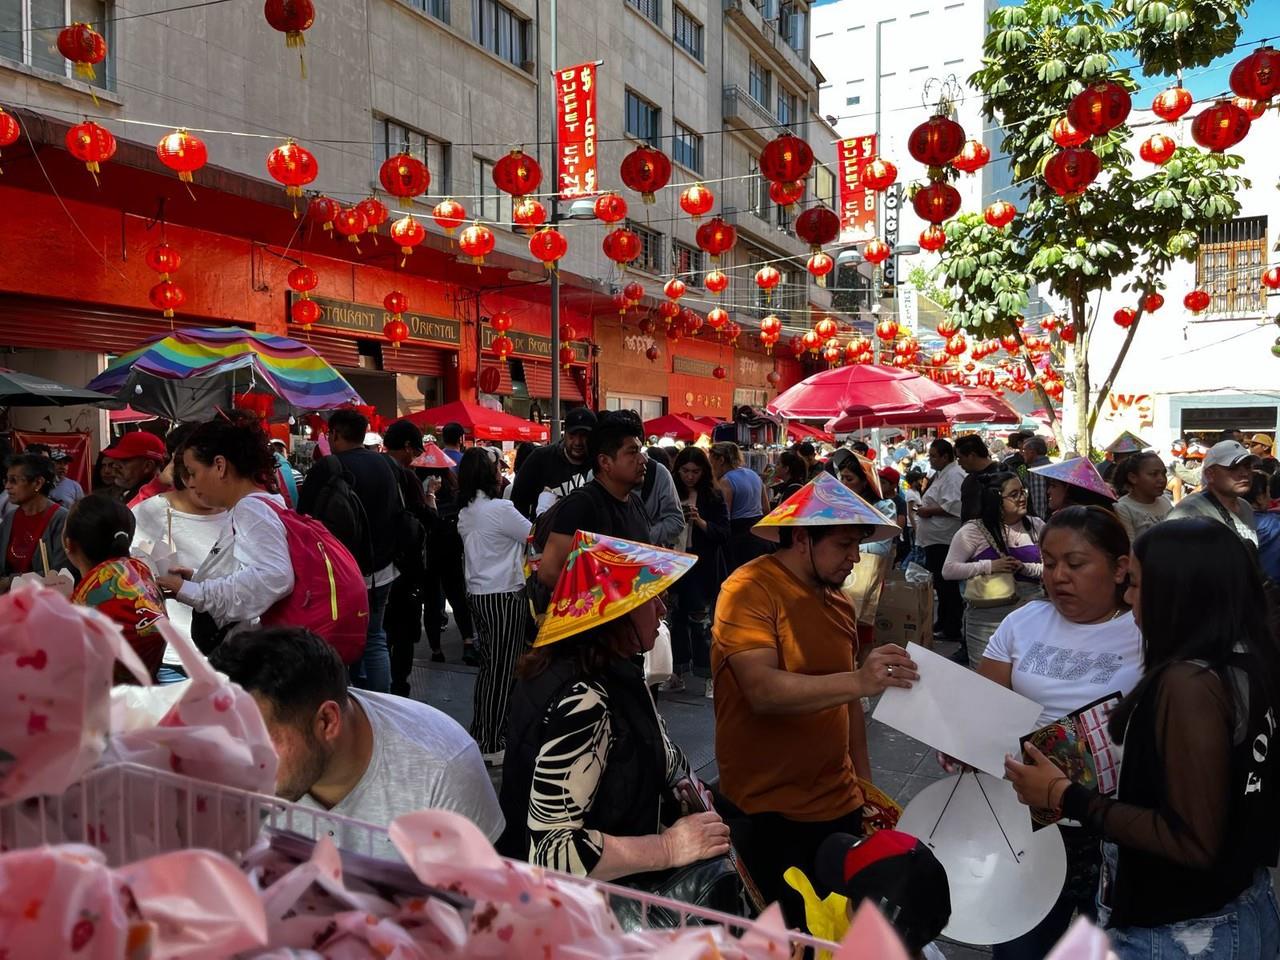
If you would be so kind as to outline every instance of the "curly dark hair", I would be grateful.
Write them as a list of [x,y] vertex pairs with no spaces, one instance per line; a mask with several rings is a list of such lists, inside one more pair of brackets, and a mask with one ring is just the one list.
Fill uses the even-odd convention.
[[211,466],[216,457],[222,456],[231,468],[242,477],[249,478],[268,490],[275,491],[275,460],[270,448],[269,440],[260,420],[251,414],[237,412],[227,415],[221,415],[197,425],[187,438],[183,450],[190,450],[198,461]]
[[209,660],[212,665],[246,690],[264,697],[271,703],[275,717],[283,723],[300,724],[307,723],[325,701],[333,701],[344,707],[348,701],[347,669],[331,645],[310,631],[297,627],[272,627],[246,630],[232,634],[210,653]]

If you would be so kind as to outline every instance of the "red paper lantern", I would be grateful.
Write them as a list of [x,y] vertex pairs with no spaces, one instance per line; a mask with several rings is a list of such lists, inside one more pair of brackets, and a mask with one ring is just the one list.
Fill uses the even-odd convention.
[[577,332],[573,326],[567,322],[560,325],[560,339],[564,342],[570,342],[578,339]]
[[567,345],[560,348],[558,356],[560,362],[563,369],[568,370],[576,359],[576,355],[573,348]]
[[107,52],[106,40],[87,23],[77,22],[64,28],[59,32],[56,42],[59,52],[68,60],[74,64],[73,73],[76,78],[88,81],[96,80],[94,65],[103,61]]
[[668,324],[681,314],[681,309],[675,301],[668,300],[660,303],[657,309],[658,315]]
[[554,269],[557,262],[567,253],[568,245],[563,233],[554,228],[543,228],[530,237],[528,243],[530,254],[536,259],[540,261],[547,270]]
[[496,394],[500,388],[501,382],[501,374],[498,366],[487,366],[480,370],[478,377],[478,385],[481,393]]
[[405,151],[387,158],[381,165],[379,172],[379,179],[384,190],[390,195],[411,205],[414,197],[427,193],[431,179],[426,163]]
[[823,348],[822,353],[824,359],[829,365],[834,365],[839,363],[841,356],[841,349],[837,343],[829,343]]
[[877,157],[868,162],[862,169],[861,178],[861,185],[867,189],[881,193],[896,182],[898,171],[894,164],[882,158]]
[[1251,121],[1260,119],[1266,112],[1269,103],[1265,101],[1259,101],[1241,97],[1233,97],[1232,102],[1243,110],[1250,117]]
[[512,327],[513,323],[513,319],[508,311],[502,310],[498,310],[490,319],[490,324],[493,330],[497,333],[504,333]]
[[715,260],[732,249],[736,243],[737,237],[736,229],[719,217],[714,217],[698,228],[695,237],[696,245]]
[[21,134],[21,127],[13,115],[0,108],[0,149],[7,147],[16,142]]
[[777,370],[771,370],[766,376],[766,380],[771,387],[776,387],[781,379],[780,375]]
[[514,223],[522,227],[533,229],[542,226],[547,221],[547,212],[545,206],[538,200],[532,197],[525,196],[513,201],[512,218]]
[[464,229],[459,236],[458,242],[459,248],[478,268],[483,262],[485,256],[493,251],[495,244],[495,238],[493,232],[485,225],[478,223],[475,223]]
[[814,163],[813,151],[803,139],[786,133],[769,142],[762,151],[759,162],[759,173],[766,180],[773,182],[784,181],[789,183],[806,178]]
[[400,344],[409,339],[409,329],[407,324],[403,320],[398,317],[394,317],[384,324],[383,331],[383,336],[392,344],[393,348],[398,349]]
[[808,260],[806,266],[807,271],[814,277],[819,286],[825,287],[827,275],[834,269],[835,264],[834,259],[824,252],[820,251],[811,255]]
[[984,219],[991,226],[997,229],[1002,229],[1010,224],[1017,215],[1017,209],[1011,202],[1004,200],[999,200],[989,204],[984,213]]
[[441,227],[447,236],[452,236],[455,230],[465,222],[467,214],[462,204],[451,198],[446,198],[433,207],[432,216],[437,225]]
[[1184,306],[1192,312],[1197,314],[1204,311],[1210,306],[1212,298],[1208,292],[1197,289],[1189,292],[1184,298]]
[[964,131],[960,124],[946,116],[936,115],[914,128],[908,139],[908,152],[919,162],[930,168],[939,168],[945,166],[959,153],[965,142]]
[[666,186],[671,176],[671,164],[669,158],[659,150],[649,147],[638,147],[626,156],[621,164],[620,175],[625,185],[632,190],[641,193],[644,204],[650,204],[654,202],[656,192]]
[[393,240],[400,246],[403,258],[400,266],[404,266],[407,256],[411,255],[414,248],[422,243],[426,235],[425,229],[409,214],[395,221],[390,228],[390,234]]
[[1058,146],[1068,148],[1080,146],[1089,140],[1090,136],[1087,132],[1079,130],[1073,125],[1068,117],[1063,116],[1055,120],[1051,128],[1051,137]]
[[1105,81],[1086,88],[1074,97],[1068,109],[1067,116],[1074,128],[1092,135],[1103,135],[1123,123],[1129,114],[1132,106],[1130,95],[1123,87],[1113,81]]
[[886,319],[878,322],[875,327],[875,334],[880,340],[891,341],[895,339],[899,332],[899,325],[894,319]]
[[357,209],[366,217],[366,225],[368,232],[377,234],[377,228],[388,220],[389,212],[386,206],[375,197],[371,196],[357,203]]
[[957,155],[952,159],[951,164],[954,168],[968,174],[972,174],[983,167],[990,161],[991,155],[990,150],[980,140],[970,139],[963,146]]
[[542,176],[541,168],[535,159],[519,149],[514,149],[494,164],[491,175],[494,183],[500,190],[517,198],[526,196],[535,192],[540,184]]
[[172,272],[176,272],[181,264],[181,255],[178,250],[166,242],[161,242],[148,249],[145,255],[145,261],[147,266],[161,275],[161,278],[167,280]]
[[[1158,311],[1165,304],[1165,298],[1159,293],[1153,292],[1148,294],[1143,298],[1142,305],[1144,312],[1151,313]],[[1043,327],[1048,330],[1052,330],[1052,327],[1042,323]]]
[[677,300],[685,294],[687,289],[686,284],[678,278],[672,278],[665,283],[663,289],[664,295],[673,300]]
[[683,307],[680,313],[680,324],[684,332],[695,337],[703,325],[703,318],[695,311],[689,307]]
[[1239,143],[1248,134],[1251,124],[1249,114],[1230,100],[1220,100],[1200,113],[1192,122],[1192,136],[1196,143],[1213,152],[1222,152]]
[[304,298],[318,286],[319,278],[315,270],[305,265],[299,265],[291,270],[286,278],[288,286]]
[[1066,198],[1079,197],[1101,172],[1101,161],[1093,151],[1079,148],[1069,148],[1060,151],[1047,162],[1044,172],[1044,177],[1049,186],[1058,194]]
[[919,234],[919,244],[922,249],[931,252],[935,252],[944,248],[946,243],[946,234],[944,228],[937,224],[931,224]]
[[657,360],[660,355],[660,352],[656,346],[652,345],[646,349],[645,354],[646,358],[652,362]]
[[173,280],[164,279],[151,288],[148,295],[151,302],[156,308],[162,310],[165,318],[173,318],[175,309],[185,303],[185,293]]
[[1139,154],[1144,161],[1157,165],[1162,165],[1171,159],[1176,149],[1176,143],[1169,137],[1163,134],[1157,133],[1149,137],[1140,145]]
[[[508,358],[514,351],[514,344],[512,340],[505,335],[499,335],[494,338],[489,347],[499,359],[504,360]],[[563,353],[563,349],[569,349],[571,359],[572,357],[572,348],[561,348]]]
[[1062,326],[1059,332],[1060,339],[1067,343],[1074,343],[1076,339],[1076,329],[1073,323],[1069,323]]
[[729,281],[727,275],[716,268],[704,275],[704,286],[706,290],[714,295],[718,295],[726,289]]
[[260,419],[269,419],[274,406],[274,396],[267,394],[248,392],[232,394],[233,407],[237,410],[249,412]]
[[602,244],[603,251],[607,257],[617,263],[622,264],[630,263],[639,257],[642,251],[640,239],[636,233],[625,228],[616,228],[605,235]]
[[765,265],[757,270],[755,277],[755,282],[759,288],[766,291],[770,291],[780,283],[781,279],[781,274],[777,269],[770,265]]
[[627,284],[623,289],[623,293],[626,300],[631,304],[637,304],[641,302],[646,294],[643,285],[635,280]]
[[611,302],[617,309],[620,316],[624,316],[629,306],[628,302],[622,291],[617,291],[611,295]]
[[640,332],[647,335],[651,335],[655,332],[656,326],[654,319],[650,316],[643,316],[637,325]]
[[1002,345],[1007,352],[1012,353],[1016,353],[1021,345],[1018,335],[1013,333],[1008,333],[1001,336],[1000,340]]
[[796,236],[810,245],[810,251],[815,252],[822,246],[832,242],[839,236],[841,225],[839,216],[827,207],[820,205],[805,210],[795,220],[794,229]]
[[714,307],[707,313],[706,320],[707,326],[718,333],[727,325],[730,320],[730,316],[728,312],[722,308],[718,307]]
[[866,242],[863,252],[864,259],[868,262],[878,265],[888,259],[892,254],[892,249],[884,240],[877,238],[872,238]]
[[822,346],[823,341],[813,328],[805,331],[801,336],[801,342],[804,348],[812,355],[817,355]]
[[839,331],[839,325],[835,320],[829,317],[823,317],[814,324],[814,330],[821,339],[825,342],[836,336]]
[[945,366],[950,358],[948,353],[944,350],[938,350],[930,353],[930,363],[933,367],[938,368]]
[[156,151],[159,159],[164,165],[178,174],[180,180],[190,183],[193,179],[192,174],[207,164],[207,148],[201,140],[184,129],[178,129],[162,138],[157,145]]
[[606,223],[618,222],[626,217],[628,209],[625,199],[614,193],[602,194],[595,200],[593,209],[596,218]]
[[307,149],[296,143],[292,138],[275,148],[269,153],[266,163],[268,173],[278,182],[285,186],[287,195],[293,198],[301,196],[303,187],[315,180],[318,174],[318,164],[315,158]]
[[967,341],[962,333],[957,333],[946,340],[944,348],[946,353],[953,357],[959,356],[963,354],[967,348]]
[[403,292],[396,290],[392,290],[385,295],[383,303],[385,310],[394,316],[397,316],[409,310],[409,302],[407,297]]
[[1180,87],[1173,87],[1163,91],[1154,98],[1151,109],[1156,115],[1169,122],[1175,121],[1184,115],[1191,107],[1194,101],[1191,93]]
[[302,34],[314,24],[315,10],[311,0],[266,0],[264,11],[265,18],[270,26],[277,31],[285,33],[287,48],[294,48],[306,45]]
[[713,207],[715,200],[713,193],[700,182],[685,189],[680,195],[679,202],[683,211],[691,216],[695,223]]
[[1232,90],[1237,96],[1257,101],[1267,101],[1280,92],[1280,53],[1268,45],[1259,48],[1242,59],[1231,70],[1229,82]]
[[768,194],[773,203],[788,210],[792,209],[803,197],[806,185],[804,179],[794,181],[778,181],[769,183]]
[[347,238],[348,242],[355,246],[356,252],[360,253],[358,245],[359,239],[367,227],[367,221],[364,215],[356,205],[341,210],[339,214],[335,219],[333,224],[336,232]]
[[1266,270],[1262,275],[1261,281],[1264,286],[1271,290],[1280,290],[1280,267],[1273,267]]
[[936,328],[939,335],[944,338],[948,338],[960,331],[961,325],[959,321],[952,317],[947,316],[938,321]]
[[290,307],[290,314],[292,322],[301,326],[305,329],[309,330],[312,324],[318,321],[322,314],[322,309],[315,301],[303,298],[294,299]]
[[727,371],[723,366],[717,365],[712,372],[713,377],[718,380],[724,380],[727,376]]
[[959,192],[949,184],[941,181],[934,181],[918,190],[912,200],[914,210],[920,218],[931,223],[940,223],[954,216],[960,210],[961,200]]
[[736,345],[742,331],[738,323],[732,321],[727,324],[725,329],[726,337],[731,345]]
[[337,201],[323,195],[318,195],[311,198],[308,204],[306,215],[308,219],[320,224],[323,230],[327,232],[333,231],[335,221],[342,212],[341,204]]
[[1128,307],[1119,309],[1114,313],[1113,318],[1114,322],[1119,326],[1123,328],[1128,328],[1136,321],[1136,311]]
[[96,180],[102,163],[107,161],[115,154],[117,146],[115,137],[108,130],[92,121],[85,121],[70,128],[66,135],[66,144],[69,151],[74,157],[84,163]]

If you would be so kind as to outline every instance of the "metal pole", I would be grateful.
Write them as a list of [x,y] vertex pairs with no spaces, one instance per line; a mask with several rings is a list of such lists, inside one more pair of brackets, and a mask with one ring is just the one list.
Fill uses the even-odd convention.
[[[551,370],[551,404],[550,438],[553,443],[559,441],[561,434],[560,401],[561,392],[560,333],[560,281],[558,269],[552,267],[550,276]],[[553,184],[550,219],[552,224],[559,223],[558,124],[558,110],[553,108],[551,128],[551,156],[550,160],[551,180]],[[550,0],[550,67],[554,78],[558,65],[557,24],[558,19],[557,0]],[[557,96],[555,83],[553,85],[553,97]]]

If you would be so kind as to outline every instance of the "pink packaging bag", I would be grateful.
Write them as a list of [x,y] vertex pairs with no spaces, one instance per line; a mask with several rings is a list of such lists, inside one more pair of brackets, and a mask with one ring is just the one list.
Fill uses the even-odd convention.
[[1097,927],[1084,917],[1078,917],[1049,955],[1047,960],[1115,960],[1115,955],[1110,949],[1109,940],[1105,932]]
[[67,845],[15,851],[0,855],[0,957],[22,960],[29,958],[75,958],[79,960],[149,960],[153,930],[138,915],[124,882],[106,866],[103,856],[91,847]]
[[92,609],[76,606],[55,590],[22,583],[0,598],[0,801],[62,793],[96,763],[103,751],[109,728],[109,698],[115,661],[119,660],[143,685],[150,683],[146,669],[116,624]]
[[910,960],[905,948],[896,932],[874,904],[865,900],[855,913],[851,924],[834,956],[834,960]]

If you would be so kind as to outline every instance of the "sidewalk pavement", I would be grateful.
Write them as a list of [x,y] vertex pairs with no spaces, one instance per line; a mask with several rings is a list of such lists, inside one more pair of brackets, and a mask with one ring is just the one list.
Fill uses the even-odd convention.
[[[904,806],[922,789],[945,775],[936,762],[934,750],[882,724],[868,720],[868,741],[875,785]],[[441,641],[448,663],[432,665],[425,641],[418,645],[411,681],[413,696],[430,704],[468,727],[472,718],[475,669],[461,664],[461,639],[452,620]],[[714,749],[714,725],[713,702],[703,696],[703,682],[695,677],[684,694],[659,696],[658,706],[670,736],[685,752],[698,777],[705,781],[719,779]],[[990,956],[990,950],[943,942],[942,949],[949,960],[983,960]],[[949,655],[955,645],[938,644],[938,652]]]

